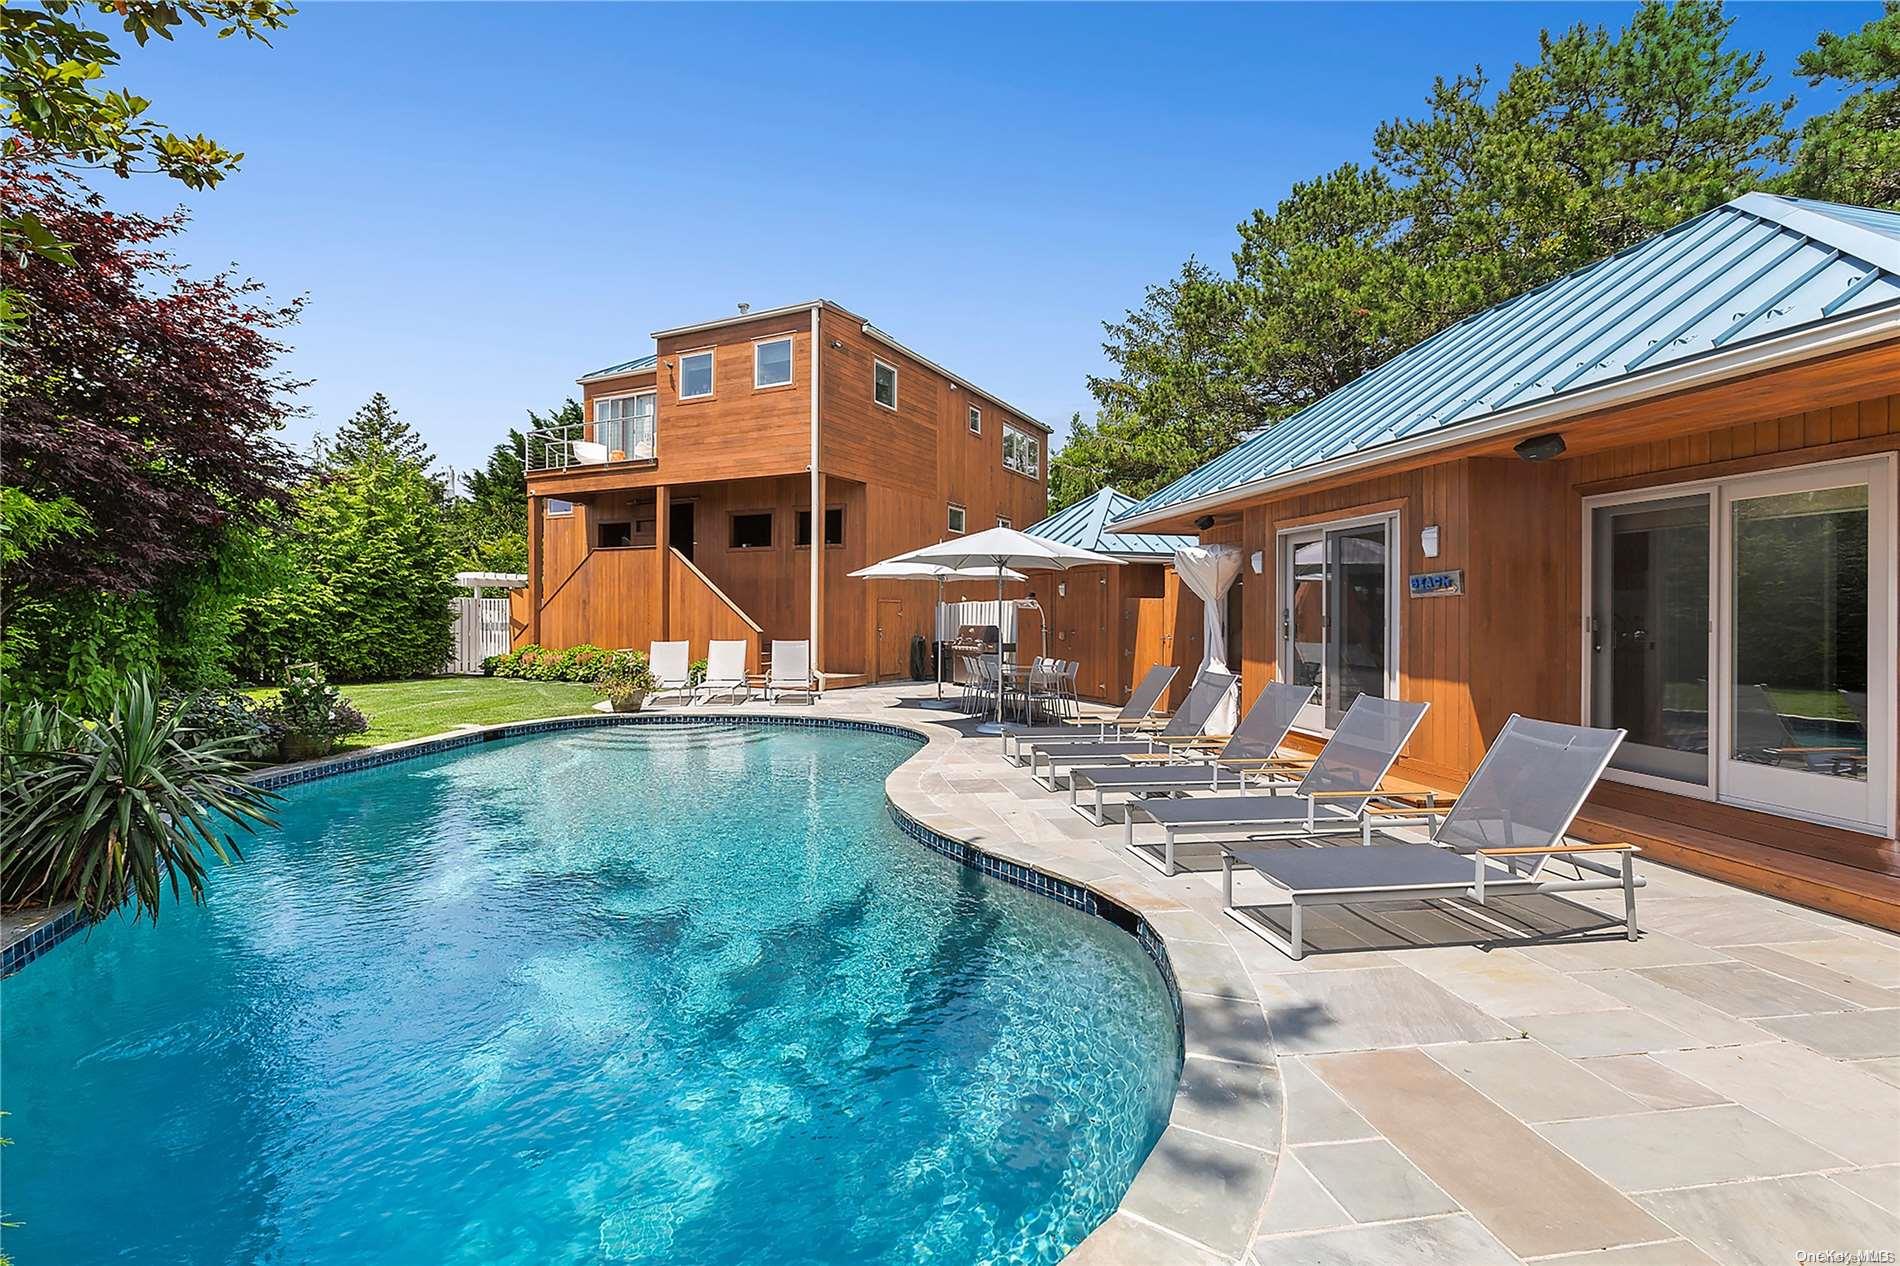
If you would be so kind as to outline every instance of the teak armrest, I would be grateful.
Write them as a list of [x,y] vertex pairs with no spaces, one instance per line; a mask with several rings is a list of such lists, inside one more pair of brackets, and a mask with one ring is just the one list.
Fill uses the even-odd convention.
[[1264,766],[1273,765],[1291,767],[1311,766],[1312,761],[1307,758],[1288,758],[1272,756],[1268,757],[1221,757],[1223,763],[1233,765],[1257,765]]
[[1640,847],[1626,842],[1616,842],[1573,844],[1559,842],[1551,845],[1484,848],[1473,850],[1479,855],[1489,857],[1599,852],[1617,852],[1640,853]]
[[1304,793],[1306,799],[1318,799],[1368,797],[1390,794],[1382,789],[1376,788],[1364,790],[1323,790]]
[[1166,763],[1172,761],[1174,753],[1169,752],[1128,753],[1121,758],[1127,763]]

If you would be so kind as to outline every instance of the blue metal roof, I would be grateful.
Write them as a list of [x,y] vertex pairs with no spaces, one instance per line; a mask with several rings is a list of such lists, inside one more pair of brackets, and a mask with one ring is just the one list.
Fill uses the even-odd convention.
[[1125,514],[1135,506],[1135,500],[1110,487],[1105,488],[1024,530],[1026,534],[1117,557],[1169,559],[1177,548],[1199,544],[1197,538],[1189,535],[1131,533],[1116,533],[1105,530],[1109,521]]
[[604,368],[584,375],[579,381],[585,382],[590,380],[640,372],[653,369],[657,362],[657,355],[647,355]]
[[1256,483],[1297,484],[1297,472],[1334,460],[1691,360],[1696,357],[1900,302],[1900,214],[1751,192],[1599,262],[1452,325],[1151,495],[1118,519],[1151,520],[1188,503],[1205,509]]

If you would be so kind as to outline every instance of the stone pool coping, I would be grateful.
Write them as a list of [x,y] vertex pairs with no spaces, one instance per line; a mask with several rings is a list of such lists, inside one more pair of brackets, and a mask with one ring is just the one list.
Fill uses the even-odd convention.
[[[885,732],[922,741],[885,779],[886,804],[900,829],[926,847],[1005,882],[1110,921],[1135,937],[1157,968],[1174,1007],[1182,1061],[1169,1122],[1115,1212],[1063,1260],[1066,1266],[1117,1266],[1138,1261],[1151,1266],[1210,1266],[1244,1257],[1263,1213],[1284,1128],[1284,1104],[1264,1008],[1251,990],[1224,988],[1220,982],[1247,978],[1230,945],[1188,935],[1198,918],[1186,906],[1122,870],[1104,874],[1083,849],[1065,850],[1024,839],[1001,824],[985,825],[957,811],[960,795],[951,785],[959,758],[972,745],[947,724],[959,715],[896,716],[888,698],[854,700],[841,691],[800,712],[739,707],[623,713],[592,712],[530,721],[475,726],[254,772],[248,777],[262,787],[280,788],[511,738],[581,729],[705,722]],[[69,908],[10,919],[0,954],[0,976],[17,970],[84,926]],[[1185,993],[1179,971],[1190,973]]]

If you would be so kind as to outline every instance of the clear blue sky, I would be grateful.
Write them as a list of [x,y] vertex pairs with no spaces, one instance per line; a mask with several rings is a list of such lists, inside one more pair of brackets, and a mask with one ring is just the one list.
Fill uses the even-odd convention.
[[[557,406],[581,373],[651,350],[650,331],[732,311],[828,296],[1058,428],[1090,403],[1084,378],[1104,368],[1100,329],[1193,253],[1225,265],[1239,219],[1281,197],[1292,182],[1365,154],[1378,121],[1418,109],[1433,77],[1481,64],[1498,76],[1535,55],[1538,29],[1582,20],[1620,24],[1626,6],[841,6],[421,5],[309,3],[270,49],[195,33],[128,57],[125,83],[153,99],[156,118],[247,152],[242,172],[205,195],[153,180],[99,182],[116,205],[158,210],[184,201],[196,216],[180,253],[205,268],[233,262],[281,298],[309,295],[289,369],[314,381],[294,441],[335,424],[380,388],[451,465],[476,463],[526,409]],[[1820,28],[1853,29],[1879,12],[1870,4],[1738,5],[1737,43],[1766,50],[1779,92],[1793,91],[1792,61]]]

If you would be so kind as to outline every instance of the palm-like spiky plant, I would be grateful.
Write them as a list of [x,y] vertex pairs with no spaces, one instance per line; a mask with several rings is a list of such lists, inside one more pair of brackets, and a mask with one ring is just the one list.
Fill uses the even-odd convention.
[[129,680],[103,719],[81,720],[41,704],[21,709],[7,719],[0,768],[6,799],[0,810],[0,900],[10,907],[74,900],[85,915],[97,918],[132,901],[136,916],[157,917],[162,890],[168,883],[175,901],[183,888],[201,902],[208,858],[227,863],[242,856],[230,828],[249,832],[277,825],[267,810],[278,796],[243,780],[247,740],[236,738],[187,745],[179,741],[182,719],[178,708],[162,705],[148,680]]

